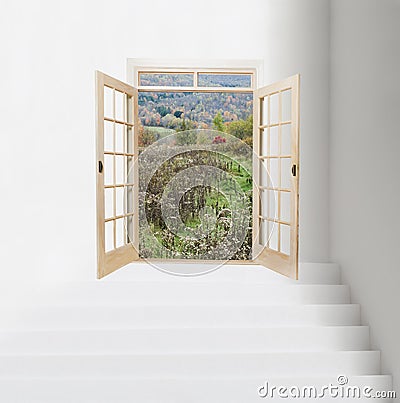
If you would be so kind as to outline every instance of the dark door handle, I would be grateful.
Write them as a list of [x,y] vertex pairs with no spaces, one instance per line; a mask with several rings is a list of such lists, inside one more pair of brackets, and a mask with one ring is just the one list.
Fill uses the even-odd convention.
[[292,176],[296,176],[297,170],[296,166],[294,163],[292,166],[291,173],[292,171]]
[[98,161],[98,167],[99,173],[102,173],[103,171],[103,165],[102,161]]

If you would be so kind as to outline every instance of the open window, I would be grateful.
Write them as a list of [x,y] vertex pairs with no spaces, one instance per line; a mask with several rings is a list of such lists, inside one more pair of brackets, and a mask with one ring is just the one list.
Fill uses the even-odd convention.
[[[251,106],[251,116],[247,119],[252,125],[252,172],[243,179],[244,169],[232,162],[219,160],[218,164],[230,167],[231,171],[240,172],[241,182],[248,192],[252,201],[252,218],[247,247],[249,254],[239,253],[232,263],[259,264],[293,278],[297,278],[298,254],[298,162],[299,76],[295,77],[256,90],[256,71],[252,69],[135,69],[134,87],[97,71],[97,207],[98,239],[98,276],[102,277],[132,261],[148,258],[149,247],[143,248],[143,234],[139,229],[139,223],[144,221],[139,205],[140,187],[138,157],[145,147],[144,141],[154,141],[155,133],[165,137],[166,130],[183,132],[164,125],[168,120],[187,126],[195,124],[191,129],[196,132],[212,130],[219,121],[223,130],[233,122],[243,120],[242,111],[249,113],[245,108]],[[220,198],[208,190],[206,196],[188,193],[182,198],[183,204],[191,202],[198,206],[200,198],[207,209],[207,197],[211,200],[217,216],[230,217]],[[192,94],[197,94],[218,104],[220,95],[226,110],[215,115],[204,110],[205,101],[193,101]],[[143,127],[146,121],[159,123],[145,133]],[[165,99],[169,97],[174,101],[171,107],[165,102],[156,103],[153,99]],[[145,112],[140,108],[144,98],[152,100]],[[196,225],[197,216],[192,212],[185,218]],[[167,238],[173,246],[177,243],[173,233]],[[178,254],[174,252],[170,255],[162,255],[157,258],[168,259]],[[200,103],[203,109],[197,116],[195,106]],[[214,137],[220,142],[226,139],[218,134]],[[230,129],[242,126],[235,122]],[[220,121],[215,119],[219,116],[223,117]]]

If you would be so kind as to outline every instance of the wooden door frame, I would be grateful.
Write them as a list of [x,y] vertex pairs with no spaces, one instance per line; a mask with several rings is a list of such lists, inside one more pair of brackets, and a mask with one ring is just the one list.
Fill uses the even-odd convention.
[[[205,92],[227,92],[248,93],[253,95],[259,86],[263,76],[263,60],[206,60],[202,59],[196,60],[183,60],[177,61],[154,59],[143,59],[127,58],[127,81],[141,92],[196,92],[200,93]],[[138,78],[140,72],[196,73],[243,74],[252,74],[253,76],[251,88],[229,88],[213,87],[209,88],[196,86],[195,88],[187,87],[141,87]],[[215,259],[211,260],[195,259],[173,259],[151,258],[143,258],[139,257],[138,261],[145,262],[147,261],[155,263],[167,260],[176,263],[208,263],[242,265],[259,265],[253,260],[221,260]]]

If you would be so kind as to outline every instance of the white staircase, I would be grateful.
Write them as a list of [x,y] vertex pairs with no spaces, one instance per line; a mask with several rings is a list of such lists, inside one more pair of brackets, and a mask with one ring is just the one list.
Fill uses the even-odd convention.
[[[0,403],[117,403],[121,402],[160,403],[233,403],[301,401],[328,401],[363,402],[371,399],[327,398],[321,399],[301,398],[259,397],[259,390],[266,382],[270,385],[291,387],[337,385],[337,376],[345,375],[350,386],[369,386],[375,391],[391,391],[391,376],[380,375],[380,355],[378,351],[370,351],[368,326],[360,326],[360,306],[351,303],[348,285],[340,285],[340,270],[336,264],[301,264],[300,269],[300,282],[294,282],[258,266],[227,266],[207,275],[187,278],[167,275],[146,264],[133,264],[100,281],[51,284],[32,293],[30,304],[11,311],[1,309],[0,356]],[[373,399],[377,403],[391,399]]]

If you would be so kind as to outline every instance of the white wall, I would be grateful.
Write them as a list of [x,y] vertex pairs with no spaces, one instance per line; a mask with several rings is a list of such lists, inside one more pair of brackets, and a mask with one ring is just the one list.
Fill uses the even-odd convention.
[[[0,71],[1,156],[0,160],[1,194],[0,254],[2,287],[15,293],[21,280],[56,279],[95,279],[94,69],[98,69],[125,79],[126,58],[264,59],[264,82],[268,83],[301,72],[301,186],[300,253],[302,261],[325,260],[329,257],[329,235],[332,242],[331,257],[343,265],[345,281],[352,285],[354,300],[362,303],[365,323],[371,323],[374,346],[382,348],[384,370],[399,375],[399,326],[393,311],[398,305],[399,264],[397,260],[400,194],[398,187],[398,172],[399,129],[396,118],[400,110],[399,98],[399,0],[332,0],[330,21],[328,0],[293,0],[203,1],[192,5],[185,1],[65,1],[2,1],[0,17],[1,58]],[[331,138],[329,151],[329,84],[331,68]],[[329,158],[331,187],[329,187]],[[332,39],[329,43],[330,23]]]
[[344,282],[351,284],[353,300],[362,304],[363,322],[370,324],[373,347],[382,350],[383,371],[394,375],[395,384],[399,391],[400,369],[400,327],[398,313],[400,300],[398,288],[400,284],[399,242],[400,214],[399,163],[400,137],[399,115],[400,111],[400,0],[332,0],[332,26],[331,105],[331,223],[332,259],[342,264]]
[[266,16],[264,37],[266,41],[264,46],[265,70],[265,82],[269,83],[297,73],[301,74],[300,90],[301,94],[300,111],[301,120],[300,125],[300,222],[299,226],[300,242],[300,261],[326,261],[328,257],[329,241],[328,235],[329,217],[329,160],[329,50],[329,0],[303,0],[299,1],[285,0],[269,0]]
[[2,2],[0,28],[2,52],[1,71],[1,113],[2,157],[0,162],[2,219],[1,226],[1,268],[3,283],[9,285],[9,280],[95,278],[95,206],[94,69],[125,79],[127,58],[264,59],[266,83],[298,72],[302,74],[301,160],[302,164],[301,197],[301,260],[325,260],[328,256],[328,234],[327,151],[329,9],[327,0],[293,0],[203,1],[192,5],[185,1],[117,1],[8,1]]

